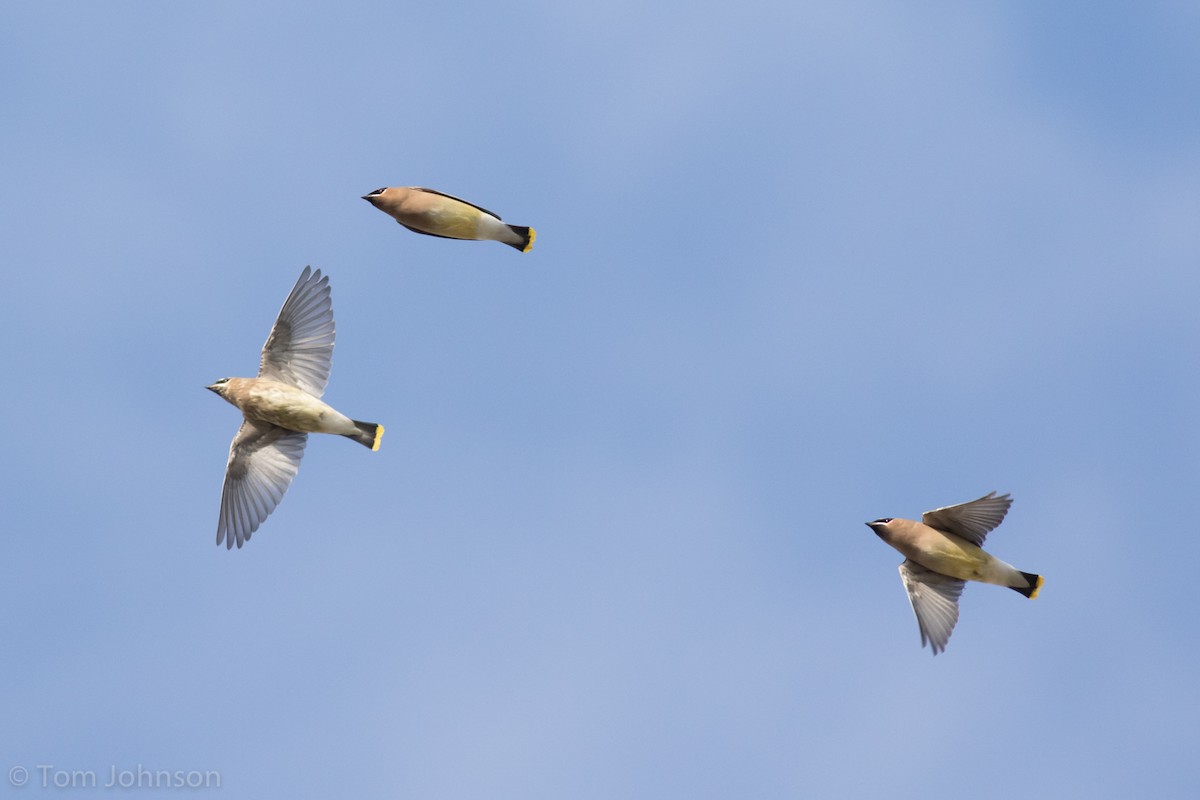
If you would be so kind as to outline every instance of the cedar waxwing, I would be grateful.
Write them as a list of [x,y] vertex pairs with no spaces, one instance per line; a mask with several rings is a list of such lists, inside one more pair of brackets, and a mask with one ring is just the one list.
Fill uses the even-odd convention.
[[279,503],[296,474],[309,432],[340,434],[378,451],[384,428],[380,425],[351,420],[320,400],[329,378],[335,333],[328,277],[306,267],[286,300],[262,350],[259,373],[257,378],[223,378],[206,387],[243,411],[244,421],[232,441],[223,488],[216,543],[240,548]]
[[506,224],[494,213],[461,199],[432,189],[417,187],[385,187],[373,191],[362,198],[392,217],[400,224],[414,232],[447,238],[470,240],[498,240],[525,253],[532,248],[536,234],[532,228]]
[[980,549],[988,533],[998,526],[1004,518],[1012,502],[1010,495],[997,496],[994,491],[976,500],[923,513],[921,522],[901,519],[885,518],[866,523],[881,539],[907,557],[898,568],[920,628],[922,646],[929,642],[935,655],[944,649],[957,621],[958,613],[957,603],[966,581],[977,581],[1009,587],[1031,599],[1035,598],[1044,582],[1042,576],[1020,571]]

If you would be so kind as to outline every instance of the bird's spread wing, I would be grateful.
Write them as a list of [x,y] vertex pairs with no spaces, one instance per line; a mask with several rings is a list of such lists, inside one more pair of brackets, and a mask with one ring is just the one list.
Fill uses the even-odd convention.
[[235,544],[240,548],[278,505],[298,470],[308,436],[304,433],[290,431],[268,423],[245,420],[232,441],[222,494],[216,543],[230,548]]
[[322,395],[329,379],[335,334],[330,290],[327,276],[322,277],[320,269],[313,271],[306,266],[283,306],[262,351],[259,375],[291,384],[317,397]]
[[981,498],[962,504],[941,508],[926,512],[922,518],[923,523],[928,526],[960,537],[982,548],[988,533],[998,526],[1004,518],[1012,502],[1010,494],[997,496],[994,491]]
[[919,626],[923,647],[928,641],[934,655],[944,650],[958,619],[958,600],[965,585],[965,581],[949,577],[928,569],[910,560],[905,560],[898,568]]
[[439,191],[422,187],[410,187],[412,191],[417,191],[437,195],[448,198],[472,207],[487,215],[494,217],[498,220],[502,218],[499,215],[461,198]]

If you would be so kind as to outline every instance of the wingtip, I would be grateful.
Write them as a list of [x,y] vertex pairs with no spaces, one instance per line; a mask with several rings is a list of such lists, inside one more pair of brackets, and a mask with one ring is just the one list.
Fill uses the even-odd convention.
[[940,644],[931,637],[927,635],[923,628],[921,631],[921,644],[922,648],[927,646],[931,649],[931,653],[934,657],[945,650],[945,643]]

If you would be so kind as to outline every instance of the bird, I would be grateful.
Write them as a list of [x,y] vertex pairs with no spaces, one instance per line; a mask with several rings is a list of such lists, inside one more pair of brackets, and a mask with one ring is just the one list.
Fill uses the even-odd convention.
[[256,378],[223,377],[206,387],[242,411],[244,419],[231,443],[222,492],[216,543],[240,549],[278,505],[298,470],[309,433],[341,434],[377,452],[384,430],[380,424],[352,420],[320,400],[329,379],[335,331],[328,277],[306,266],[287,298],[262,349],[259,372]]
[[899,571],[920,629],[922,647],[929,643],[935,656],[944,650],[958,619],[958,601],[967,580],[1009,587],[1031,600],[1036,598],[1044,582],[1042,575],[1021,571],[982,550],[986,536],[1002,522],[1012,503],[1011,494],[999,495],[993,491],[973,501],[924,512],[921,522],[906,519],[882,518],[866,523],[881,539],[906,557]]
[[530,227],[510,225],[501,221],[499,215],[467,201],[433,189],[418,187],[381,187],[361,197],[376,208],[393,217],[399,223],[413,232],[446,238],[468,240],[495,240],[509,245],[523,252],[531,251],[537,233]]

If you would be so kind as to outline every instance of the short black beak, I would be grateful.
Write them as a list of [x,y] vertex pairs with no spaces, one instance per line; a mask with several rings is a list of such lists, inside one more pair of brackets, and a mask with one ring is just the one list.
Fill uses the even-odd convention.
[[219,393],[215,385],[209,385],[205,387],[205,388],[215,393]]

